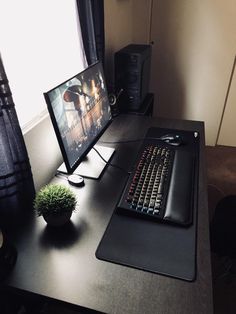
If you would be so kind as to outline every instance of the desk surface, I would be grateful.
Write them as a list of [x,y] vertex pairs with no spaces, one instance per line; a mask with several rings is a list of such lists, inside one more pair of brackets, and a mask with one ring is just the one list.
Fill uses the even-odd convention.
[[[79,206],[77,212],[73,214],[70,224],[64,229],[52,232],[47,228],[43,218],[28,217],[25,222],[10,235],[18,251],[18,259],[14,269],[6,282],[6,286],[25,292],[30,292],[74,305],[79,306],[80,310],[84,308],[107,313],[155,313],[208,314],[213,313],[209,234],[204,147],[204,124],[199,122],[159,119],[128,115],[121,115],[115,119],[101,139],[105,141],[114,141],[142,138],[148,127],[155,126],[199,131],[201,136],[200,151],[199,186],[197,246],[197,277],[195,282],[188,282],[127,267],[99,260],[95,256],[95,252],[113,212],[116,203],[127,178],[127,175],[118,169],[111,167],[107,168],[100,180],[85,179],[85,187],[72,189],[77,193]],[[111,162],[127,169],[132,166],[139,146],[137,142],[121,144],[105,144],[115,147],[116,151]],[[67,185],[67,181],[55,177],[52,182],[60,182]]]

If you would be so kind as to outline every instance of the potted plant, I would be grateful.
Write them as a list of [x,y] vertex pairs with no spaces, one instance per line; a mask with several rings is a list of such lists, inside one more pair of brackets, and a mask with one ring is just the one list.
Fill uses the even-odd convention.
[[72,213],[76,208],[77,201],[74,193],[67,187],[62,185],[56,184],[49,184],[40,189],[40,190],[36,195],[34,202],[34,208],[38,216],[42,215],[45,220],[49,225],[54,226],[60,226],[64,224],[70,220]]

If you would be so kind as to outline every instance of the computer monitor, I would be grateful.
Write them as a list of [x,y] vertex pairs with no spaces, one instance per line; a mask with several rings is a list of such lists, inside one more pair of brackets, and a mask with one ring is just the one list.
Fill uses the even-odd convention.
[[[99,177],[103,169],[99,168],[106,165],[96,153],[89,157],[88,153],[108,126],[112,119],[103,70],[101,62],[97,62],[78,74],[52,89],[44,94],[50,116],[64,160],[65,168],[61,167],[61,171],[70,174],[76,172],[83,159],[85,164],[82,170],[78,174],[89,177]],[[101,154],[108,160],[114,151],[108,148],[104,151],[105,147],[102,151],[98,149]],[[94,174],[91,174],[92,169],[96,170]]]

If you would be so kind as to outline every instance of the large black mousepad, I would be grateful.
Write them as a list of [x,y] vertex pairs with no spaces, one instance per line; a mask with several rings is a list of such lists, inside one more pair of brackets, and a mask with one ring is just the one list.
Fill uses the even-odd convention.
[[[197,193],[198,171],[198,162],[195,163],[193,223],[190,227],[185,227],[138,218],[120,214],[115,210],[96,251],[96,257],[99,259],[143,270],[173,277],[189,281],[194,281],[196,274],[196,242],[197,208]],[[196,154],[196,160],[198,161],[198,141],[190,141],[186,147],[191,150]],[[192,138],[193,132],[181,131],[186,136]]]

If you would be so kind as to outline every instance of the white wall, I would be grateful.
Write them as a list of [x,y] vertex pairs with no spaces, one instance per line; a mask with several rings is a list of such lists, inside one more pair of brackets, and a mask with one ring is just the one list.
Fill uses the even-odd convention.
[[220,145],[234,146],[236,147],[236,97],[236,69],[235,71],[236,63],[236,56],[232,71],[232,76],[229,83],[229,88],[228,93],[226,98],[224,114],[223,116],[218,139],[217,144]]
[[119,0],[121,1],[113,0],[105,0],[104,2],[105,36],[105,52],[106,56],[105,61],[105,68],[107,76],[107,84],[108,88],[113,85],[114,79],[114,53],[125,46],[131,43],[132,39],[133,10],[133,0]]
[[204,120],[206,129],[206,142],[211,145],[215,144],[221,118],[230,75],[235,54],[236,48],[236,18],[236,10],[235,1],[231,0],[219,1],[221,0],[208,0],[202,1],[194,0],[190,1],[186,0],[177,0],[173,1],[169,0],[162,1],[154,0],[153,5],[152,34],[152,38],[155,42],[155,58],[152,68],[152,87],[156,94],[157,103],[155,109],[155,115],[167,117],[191,119],[192,120]]
[[132,35],[133,42],[139,44],[149,44],[150,40],[150,33],[151,29],[150,20],[152,13],[152,0],[145,0],[145,4],[143,0],[133,0],[133,5],[132,12],[133,16]]
[[105,32],[105,41],[106,47],[105,51],[106,55],[106,63],[105,63],[107,78],[107,85],[113,85],[114,81],[114,53],[127,45],[132,43],[136,43],[145,44],[149,42],[150,24],[151,6],[152,0],[104,0]]

